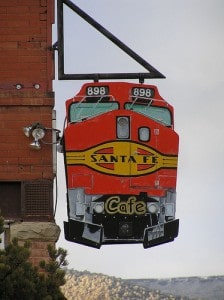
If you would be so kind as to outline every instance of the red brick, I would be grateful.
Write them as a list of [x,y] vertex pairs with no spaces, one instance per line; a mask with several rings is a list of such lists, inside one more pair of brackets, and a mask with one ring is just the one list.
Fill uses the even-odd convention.
[[0,14],[4,14],[5,15],[7,11],[7,8],[5,7],[0,7]]
[[13,49],[18,48],[18,42],[9,41],[11,42],[7,41],[4,41],[6,42],[1,42],[0,47],[0,49]]
[[41,5],[42,7],[46,7],[47,5],[47,0],[41,0],[40,6]]
[[[17,39],[18,38],[18,34],[20,36],[29,36],[33,34],[35,34],[37,35],[41,33],[41,28],[37,27],[32,27],[28,26],[30,27],[26,28],[26,31],[22,30],[20,29],[22,28],[10,28],[12,27],[5,28],[1,28],[0,26],[0,34],[3,35],[8,36],[13,35],[17,35]],[[18,39],[19,41],[20,39],[20,38]]]
[[[15,33],[13,34],[8,35],[4,35],[0,33],[0,41],[17,42],[18,44],[18,37]],[[26,41],[27,41],[27,35],[20,35],[19,39],[21,42]]]
[[52,172],[54,172],[52,171],[50,172],[43,172],[42,177],[44,179],[46,179],[53,180],[55,176],[54,175]]
[[14,164],[12,165],[18,164],[18,158],[16,157],[1,157],[0,160],[0,165],[3,166],[3,165],[6,166],[9,164]]
[[0,24],[1,28],[5,27],[16,28],[26,28],[29,24],[28,20],[19,20],[15,19],[12,17],[5,21],[6,20],[0,20]]
[[42,175],[42,173],[38,174],[34,174],[30,173],[26,174],[22,174],[14,172],[7,172],[1,169],[1,165],[0,168],[0,181],[19,181],[34,180],[38,180],[43,178]]
[[0,133],[1,139],[5,137],[3,136],[14,136],[15,134],[15,130],[7,129],[8,128],[0,130]]
[[[52,92],[53,66],[53,53],[50,49],[52,42],[52,25],[54,13],[54,0],[0,0],[0,47],[1,51],[0,62],[0,143],[1,154],[0,155],[0,180],[7,180],[12,181],[19,180],[26,180],[53,179],[52,154],[52,146],[41,143],[42,149],[39,151],[30,150],[29,144],[34,139],[25,137],[22,128],[35,122],[40,122],[47,127],[52,127],[52,109],[54,105],[54,95]],[[46,137],[46,141],[52,141],[51,132],[47,132]],[[35,90],[33,86],[35,82],[40,84],[40,90]],[[24,87],[20,90],[15,89],[18,82]],[[37,253],[34,255],[41,255]]]
[[24,165],[24,166],[27,165],[36,165],[40,164],[40,159],[31,157],[18,157],[18,160],[19,164]]
[[0,3],[0,8],[1,6],[4,7],[14,7],[18,6],[18,1],[16,0],[9,0],[11,1],[5,0],[1,0]]
[[29,147],[25,148],[25,147],[18,149],[18,146],[16,150],[10,149],[9,146],[7,150],[3,150],[2,148],[1,155],[4,157],[10,158],[13,157],[13,158],[16,157],[20,158],[21,157],[26,157],[30,156],[30,151]]
[[16,14],[16,15],[20,14],[24,14],[24,13],[28,14],[29,12],[29,7],[27,6],[18,6],[18,5],[10,7],[7,4],[7,14]]
[[29,49],[36,49],[41,48],[41,44],[40,41],[25,41],[21,42],[22,41],[18,42],[18,48]]
[[33,171],[32,170],[32,167],[29,165],[18,165],[18,172],[20,173],[24,173],[22,174],[29,172]]

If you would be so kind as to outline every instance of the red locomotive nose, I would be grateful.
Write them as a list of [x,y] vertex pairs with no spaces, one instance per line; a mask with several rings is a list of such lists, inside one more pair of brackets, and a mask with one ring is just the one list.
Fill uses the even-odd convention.
[[142,243],[145,248],[173,240],[178,235],[178,222],[175,218],[177,165],[178,157],[178,136],[174,130],[173,119],[173,108],[160,96],[156,86],[129,83],[113,82],[102,83],[98,82],[84,85],[76,96],[66,102],[68,122],[64,131],[64,151],[68,198],[68,222],[65,222],[65,239],[99,248],[102,244],[127,243]]

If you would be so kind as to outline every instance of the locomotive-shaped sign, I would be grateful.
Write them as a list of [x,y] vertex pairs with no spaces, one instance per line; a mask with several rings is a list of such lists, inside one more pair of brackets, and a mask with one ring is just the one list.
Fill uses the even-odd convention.
[[96,82],[84,84],[76,96],[66,101],[66,110],[67,118],[63,138],[64,156],[67,184],[68,221],[64,223],[65,238],[70,241],[98,248],[103,244],[140,243],[146,248],[172,241],[178,234],[179,220],[175,219],[177,166],[178,154],[178,136],[174,129],[174,114],[173,107],[160,96],[156,86],[123,82]]

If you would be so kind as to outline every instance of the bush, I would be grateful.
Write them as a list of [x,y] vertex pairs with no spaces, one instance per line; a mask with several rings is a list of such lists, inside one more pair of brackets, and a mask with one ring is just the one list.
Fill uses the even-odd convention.
[[[30,245],[27,241],[23,247],[19,245],[17,240],[15,238],[10,245],[3,250],[0,250],[0,300],[12,300],[10,299],[18,300],[22,299],[25,300],[54,300],[65,299],[59,287],[65,283],[65,271],[60,267],[66,266],[67,264],[66,257],[67,251],[61,248],[55,249],[49,244],[48,249],[50,259],[48,263],[44,262],[40,262],[40,267],[44,272],[39,272],[38,268],[33,266],[28,260],[30,253],[29,249]],[[0,233],[3,228],[2,218],[0,218]]]

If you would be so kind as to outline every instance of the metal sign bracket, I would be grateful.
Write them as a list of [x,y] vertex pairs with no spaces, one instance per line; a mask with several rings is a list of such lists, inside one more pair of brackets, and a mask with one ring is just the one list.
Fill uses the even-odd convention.
[[[53,50],[58,50],[58,80],[90,80],[97,81],[101,80],[122,79],[139,79],[139,82],[143,83],[146,78],[152,79],[157,78],[165,78],[165,76],[157,70],[151,65],[131,49],[127,46],[115,36],[86,13],[77,6],[70,0],[57,0],[57,20],[58,36],[58,40],[53,46]],[[64,68],[65,57],[64,56],[64,4],[68,7],[82,18],[102,34],[132,58],[138,63],[145,68],[149,72],[143,73],[103,73],[73,74],[66,74]]]

